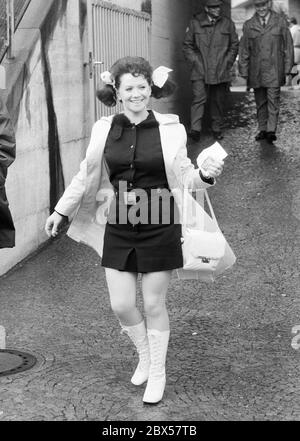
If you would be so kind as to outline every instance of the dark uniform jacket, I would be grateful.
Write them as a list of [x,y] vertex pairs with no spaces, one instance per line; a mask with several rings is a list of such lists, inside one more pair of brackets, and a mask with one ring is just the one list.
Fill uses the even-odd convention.
[[279,87],[285,84],[285,77],[291,70],[293,66],[293,41],[285,18],[271,10],[271,15],[268,22],[264,28],[261,23],[258,15],[256,14],[250,19],[245,22],[243,28],[243,34],[240,45],[239,54],[239,69],[240,75],[248,79],[248,86],[253,88],[266,87]]
[[229,19],[221,16],[213,26],[205,12],[197,15],[192,19],[188,28],[186,34],[183,44],[183,49],[184,55],[190,64],[191,68],[191,81],[196,80],[203,79],[206,84],[218,84],[224,82],[228,82],[232,79],[230,72],[237,55],[239,42],[234,23]]
[[14,160],[15,159],[16,149],[15,136],[12,124],[6,108],[0,96],[0,248],[12,248],[15,244],[15,231],[14,226],[9,208],[5,190],[5,184],[7,173],[7,169]]

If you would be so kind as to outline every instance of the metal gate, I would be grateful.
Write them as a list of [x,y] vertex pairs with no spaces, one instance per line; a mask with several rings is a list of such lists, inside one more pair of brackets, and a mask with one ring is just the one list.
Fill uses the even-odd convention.
[[[103,105],[96,97],[96,90],[103,85],[100,78],[101,72],[108,70],[117,59],[126,56],[141,56],[149,60],[150,54],[150,15],[145,13],[129,9],[119,7],[113,4],[105,2],[101,0],[88,0],[88,18],[89,40],[90,91],[91,112],[93,121],[97,120],[102,116],[113,113],[111,109]],[[120,111],[119,106],[113,110],[115,111]]]

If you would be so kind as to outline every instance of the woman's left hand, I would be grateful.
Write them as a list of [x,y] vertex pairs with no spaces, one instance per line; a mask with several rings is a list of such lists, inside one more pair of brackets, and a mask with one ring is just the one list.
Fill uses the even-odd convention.
[[208,157],[201,165],[200,169],[204,177],[208,177],[215,178],[219,176],[222,172],[224,166],[224,162],[223,160],[219,160],[212,157]]

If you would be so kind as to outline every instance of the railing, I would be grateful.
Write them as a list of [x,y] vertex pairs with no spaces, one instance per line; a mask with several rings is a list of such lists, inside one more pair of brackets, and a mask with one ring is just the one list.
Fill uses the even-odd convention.
[[13,37],[14,33],[18,26],[31,0],[0,0],[0,61],[2,61],[7,52],[7,58],[10,59],[14,57],[13,41]]

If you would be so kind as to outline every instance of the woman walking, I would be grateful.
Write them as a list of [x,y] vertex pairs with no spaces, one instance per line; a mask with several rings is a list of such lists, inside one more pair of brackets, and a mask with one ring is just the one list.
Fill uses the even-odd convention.
[[[74,216],[68,234],[72,238],[92,246],[102,257],[102,265],[105,270],[111,306],[119,321],[123,332],[127,333],[139,353],[139,363],[130,381],[135,385],[147,384],[143,399],[145,403],[157,403],[162,399],[166,382],[165,364],[170,332],[168,313],[166,307],[166,297],[172,271],[183,266],[181,243],[180,202],[180,190],[187,186],[194,189],[210,187],[222,170],[224,161],[210,160],[205,171],[196,170],[187,156],[186,145],[186,131],[176,115],[164,115],[148,109],[150,97],[160,98],[172,94],[175,86],[168,78],[168,69],[160,68],[154,71],[148,62],[140,57],[126,57],[117,61],[110,70],[101,76],[106,85],[98,92],[98,98],[108,106],[115,106],[118,100],[123,104],[123,112],[110,117],[104,117],[95,123],[85,158],[81,165],[79,173],[75,176],[46,223],[46,231],[49,236],[56,236],[65,216]],[[142,290],[146,322],[136,305],[137,276],[142,274]]]

